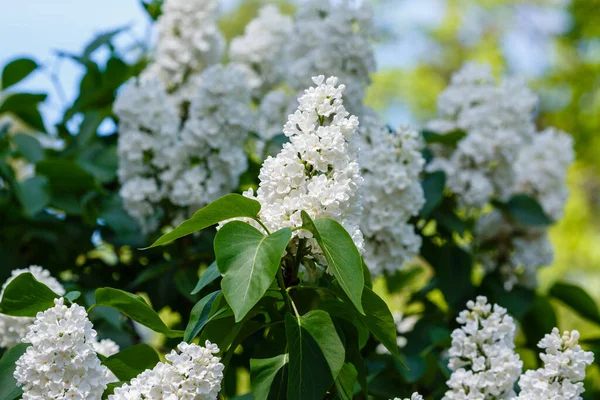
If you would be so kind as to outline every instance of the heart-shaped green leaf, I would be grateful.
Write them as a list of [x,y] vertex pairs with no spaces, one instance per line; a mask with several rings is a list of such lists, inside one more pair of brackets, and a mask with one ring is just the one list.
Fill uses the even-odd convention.
[[0,313],[13,316],[26,317],[35,317],[38,312],[43,311],[54,306],[54,299],[61,297],[41,282],[37,281],[31,273],[24,273],[19,275],[7,285],[0,303]]
[[214,242],[217,265],[223,277],[221,284],[224,296],[233,310],[236,321],[240,321],[263,296],[273,281],[280,266],[280,262],[292,234],[290,228],[285,228],[266,236],[249,224],[239,221],[232,221],[223,226],[217,233]]
[[129,381],[147,369],[152,369],[160,360],[157,353],[151,346],[141,343],[125,349],[103,360],[102,364],[108,367],[120,381]]

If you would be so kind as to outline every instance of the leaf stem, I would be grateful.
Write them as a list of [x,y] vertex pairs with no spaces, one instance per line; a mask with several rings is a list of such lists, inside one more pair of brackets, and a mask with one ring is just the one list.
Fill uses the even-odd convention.
[[98,305],[96,304],[94,304],[87,309],[87,314],[89,315],[92,310]]
[[254,218],[255,221],[264,229],[267,234],[268,235],[272,234],[271,233],[264,223],[257,218]]
[[280,288],[280,290],[289,310],[294,312],[297,317],[299,317],[299,314],[293,300],[286,289],[284,280],[282,270],[283,269],[279,268],[277,273],[277,277]]

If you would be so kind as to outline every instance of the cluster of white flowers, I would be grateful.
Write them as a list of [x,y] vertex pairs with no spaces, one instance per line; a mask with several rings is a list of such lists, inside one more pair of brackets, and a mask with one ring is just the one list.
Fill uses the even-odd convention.
[[366,86],[370,83],[369,73],[374,72],[376,68],[374,50],[372,44],[373,26],[372,10],[366,1],[357,6],[348,1],[336,2],[334,6],[330,0],[312,0],[298,10],[295,25],[286,50],[286,81],[291,88],[297,91],[302,90],[311,76],[323,74],[334,75],[347,84],[346,99],[346,106],[349,111],[356,114],[361,111]]
[[[238,64],[210,66],[200,74],[202,78],[184,119],[180,118],[175,107],[169,100],[169,96],[158,78],[147,75],[137,82],[131,82],[120,94],[115,103],[115,112],[120,118],[119,152],[119,176],[122,186],[120,193],[129,214],[138,221],[146,232],[157,228],[161,217],[166,214],[174,224],[187,217],[190,212],[230,192],[237,187],[240,175],[247,169],[247,160],[241,145],[254,125],[254,115],[251,109],[250,87],[247,83],[247,70]],[[173,206],[165,209],[165,200]]]
[[179,353],[174,350],[165,356],[167,361],[158,363],[153,369],[144,371],[130,382],[114,390],[114,394],[109,396],[108,400],[153,399],[183,399],[206,400],[216,400],[221,387],[224,367],[219,358],[213,355],[219,352],[218,346],[207,341],[204,347],[183,342],[178,345]]
[[423,190],[419,179],[425,162],[421,150],[424,144],[419,133],[408,128],[393,132],[372,111],[367,110],[361,118],[359,141],[359,162],[364,182],[362,189],[363,212],[360,227],[365,239],[365,260],[374,275],[379,275],[386,271],[392,273],[403,267],[404,263],[414,258],[420,250],[421,240],[408,220],[419,212],[425,201]]
[[[422,396],[416,392],[412,394],[410,398],[403,399],[405,400],[423,400],[423,396]],[[393,400],[403,400],[399,398],[398,398],[394,398]]]
[[539,342],[538,347],[546,351],[540,357],[544,364],[543,368],[528,371],[522,375],[519,381],[520,393],[516,399],[523,400],[536,400],[555,399],[580,400],[584,389],[582,381],[585,377],[586,366],[591,365],[594,359],[593,353],[583,351],[578,343],[580,335],[578,331],[565,331],[561,336],[558,329],[554,328],[552,333],[548,334]]
[[574,160],[573,141],[572,137],[566,133],[554,128],[549,128],[535,135],[531,143],[521,150],[515,165],[517,183],[514,192],[525,193],[537,199],[545,212],[552,220],[557,221],[562,217],[563,211],[568,195],[566,180],[568,168]]
[[56,399],[100,399],[110,380],[110,371],[102,365],[94,349],[93,343],[96,339],[96,334],[84,308],[76,304],[69,307],[65,306],[63,297],[54,300],[55,306],[37,315],[34,324],[30,326],[29,331],[23,341],[32,344],[17,361],[14,376],[18,383],[23,389],[23,400]]
[[[406,316],[401,312],[394,312],[393,314],[394,322],[396,326],[397,334],[397,344],[399,348],[404,348],[407,344],[407,338],[402,335],[413,331],[414,327],[419,319],[419,315],[412,315]],[[381,354],[390,354],[389,350],[381,343],[375,349],[376,353]]]
[[534,289],[537,284],[537,272],[538,268],[550,265],[555,257],[552,245],[549,239],[547,229],[542,227],[529,227],[517,224],[508,220],[498,209],[493,211],[480,217],[475,227],[475,242],[478,247],[477,258],[482,265],[486,273],[497,272],[504,283],[504,288],[509,291],[517,284]]
[[468,309],[461,312],[457,318],[457,322],[463,326],[452,332],[452,345],[449,351],[449,369],[454,371],[447,383],[450,389],[445,394],[442,400],[475,399],[510,399],[515,395],[513,387],[522,370],[522,362],[514,350],[514,341],[516,326],[511,316],[507,315],[506,309],[496,305],[487,304],[487,298],[480,296],[474,302],[470,300],[467,304]]
[[[0,314],[0,348],[9,348],[19,344],[26,335],[30,326],[34,323],[34,318],[24,317],[16,317]],[[33,265],[24,269],[16,269],[11,272],[11,275],[3,285],[0,294],[0,301],[2,298],[6,287],[18,276],[24,273],[30,273],[39,281],[47,286],[57,294],[61,296],[65,294],[65,289],[55,278],[51,276],[50,272],[37,265]]]
[[[225,47],[225,40],[217,25],[218,0],[166,0],[162,7],[162,13],[157,22],[157,31],[158,35],[155,62],[150,68],[161,79],[169,93],[173,93],[181,89],[187,81],[194,81],[205,67],[219,62],[223,55]],[[188,96],[183,94],[180,98],[184,99]],[[183,91],[188,91],[184,87]]]
[[[290,140],[276,157],[268,157],[261,168],[259,176],[260,182],[256,197],[262,206],[259,217],[269,230],[274,231],[285,227],[294,228],[302,226],[301,211],[307,212],[311,218],[332,218],[341,223],[351,235],[358,248],[363,251],[363,238],[359,226],[359,220],[362,209],[360,201],[359,188],[362,182],[355,145],[355,137],[358,132],[358,117],[349,115],[344,107],[342,96],[345,86],[339,85],[337,77],[331,77],[325,80],[324,76],[312,78],[317,87],[309,87],[300,98],[298,110],[289,116],[283,131]],[[318,257],[322,252],[308,231],[300,230],[293,234],[308,240],[312,255]],[[254,197],[254,191],[250,190],[244,194],[249,197]],[[324,263],[323,258],[318,261]]]
[[257,17],[246,26],[244,35],[233,39],[230,45],[229,56],[232,61],[248,65],[260,78],[260,91],[267,91],[280,84],[285,73],[285,65],[283,61],[285,44],[289,41],[294,25],[291,17],[281,14],[278,8],[273,5],[268,5],[261,8]]

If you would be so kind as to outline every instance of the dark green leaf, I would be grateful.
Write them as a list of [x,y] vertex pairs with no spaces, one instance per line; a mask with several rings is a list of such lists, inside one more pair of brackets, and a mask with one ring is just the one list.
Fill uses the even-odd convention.
[[16,368],[16,362],[26,351],[30,344],[18,344],[7,351],[0,360],[0,399],[5,400],[13,400],[18,398],[21,396],[22,392],[21,388],[17,386],[17,382],[13,375]]
[[522,327],[530,347],[535,348],[540,340],[547,334],[551,332],[553,328],[558,326],[555,312],[548,298],[539,296],[536,297],[530,310],[526,315],[521,322]]
[[160,246],[182,237],[201,230],[225,220],[239,217],[256,218],[260,209],[260,203],[257,201],[238,194],[228,194],[213,202],[196,212],[193,217],[185,221],[173,230],[162,236],[152,244],[149,248]]
[[102,364],[103,364],[111,370],[120,381],[129,381],[147,369],[152,369],[160,360],[157,353],[151,346],[141,343],[125,349],[103,360]]
[[35,317],[38,312],[43,311],[54,306],[54,299],[61,297],[44,284],[39,282],[31,273],[24,273],[19,275],[9,283],[5,290],[0,303],[0,313],[13,316],[26,317]]
[[397,332],[393,316],[386,303],[373,291],[365,286],[362,301],[365,312],[365,315],[360,317],[373,334],[390,352],[394,356],[399,357],[398,347],[396,342]]
[[2,72],[1,85],[3,90],[19,82],[25,78],[30,74],[36,69],[37,69],[38,65],[34,60],[26,58],[20,58],[12,61],[5,66]]
[[36,163],[44,158],[44,151],[42,147],[36,138],[31,135],[25,134],[17,134],[12,138],[13,142],[17,145],[18,152],[25,158],[32,163]]
[[207,286],[221,276],[216,263],[217,262],[213,262],[203,273],[194,289],[190,294],[194,295],[198,293]]
[[284,252],[291,238],[292,232],[288,227],[266,236],[249,224],[239,221],[232,221],[223,226],[217,233],[214,242],[216,261],[220,272],[223,276],[221,283],[224,295],[234,312],[236,321],[240,321],[263,296],[275,278]]
[[250,359],[251,378],[252,392],[255,399],[260,400],[281,400],[285,399],[285,382],[283,382],[284,372],[284,368],[289,362],[289,354],[282,354],[271,358],[263,359]]
[[151,329],[168,337],[183,337],[184,331],[173,330],[169,329],[160,318],[157,313],[140,298],[130,293],[116,289],[110,288],[98,288],[95,293],[96,304],[99,306],[105,306],[113,308],[119,311],[133,320]]
[[444,172],[440,171],[438,171],[427,174],[421,184],[423,189],[426,201],[420,212],[420,216],[423,218],[427,218],[435,208],[437,208],[442,201],[444,196],[444,190],[446,182],[446,177]]
[[361,314],[364,314],[361,299],[364,285],[363,264],[361,256],[350,235],[341,224],[336,221],[329,219],[317,219],[313,221],[307,213],[302,211],[303,228],[311,232],[321,248],[326,259],[329,268],[337,279],[341,287]]
[[331,318],[326,312],[319,310],[314,310],[300,317],[295,317],[288,313],[285,317],[286,336],[289,348],[288,400],[321,400],[338,375],[344,363],[345,351],[342,343],[337,334]]
[[206,324],[208,323],[213,315],[211,312],[215,300],[221,292],[220,290],[209,294],[196,303],[191,312],[190,319],[184,334],[184,341],[189,342],[195,338]]
[[162,7],[163,1],[161,0],[141,0],[141,3],[144,8],[152,20],[156,21],[158,18],[162,13]]
[[100,34],[93,39],[90,43],[86,45],[82,55],[83,58],[89,59],[93,52],[103,45],[110,43],[114,36],[128,29],[128,26],[123,26]]
[[110,115],[110,110],[104,109],[99,110],[90,110],[83,113],[83,121],[79,127],[79,131],[77,135],[74,139],[75,142],[78,147],[83,148],[96,136],[97,130],[102,121],[108,116]]
[[552,220],[547,216],[539,203],[533,198],[526,195],[520,194],[512,197],[506,204],[496,203],[494,204],[505,211],[520,223],[525,225],[538,226],[545,226],[551,224]]
[[560,300],[571,308],[583,317],[597,324],[600,324],[600,314],[596,302],[590,297],[588,293],[580,287],[570,284],[562,282],[558,282],[550,289],[550,295]]
[[48,180],[42,176],[35,176],[17,184],[18,186],[17,195],[23,207],[25,213],[29,216],[33,216],[46,208],[50,202],[50,197],[48,193]]
[[340,371],[338,376],[335,381],[335,383],[337,390],[337,395],[340,399],[345,400],[352,400],[355,383],[357,382],[357,378],[358,374],[356,368],[350,363],[345,363]]
[[428,144],[433,143],[438,143],[450,146],[456,145],[460,140],[466,136],[466,132],[461,130],[456,130],[446,133],[441,134],[431,131],[427,130],[423,130],[422,133],[425,140]]
[[109,395],[113,394],[115,389],[123,385],[126,382],[116,382],[114,383],[109,383],[106,390],[104,392],[102,396],[102,400],[107,400],[109,396]]
[[16,93],[8,96],[0,106],[0,114],[7,112],[13,114],[24,122],[28,126],[41,132],[46,132],[42,117],[38,109],[38,104],[46,99],[47,95],[43,94],[21,93]]
[[57,192],[83,192],[87,190],[94,189],[96,186],[93,176],[84,170],[71,160],[63,159],[45,159],[36,164],[36,172],[47,177],[53,190]]

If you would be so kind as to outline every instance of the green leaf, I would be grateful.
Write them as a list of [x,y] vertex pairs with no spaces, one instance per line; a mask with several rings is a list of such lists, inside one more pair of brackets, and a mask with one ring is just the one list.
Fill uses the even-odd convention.
[[192,293],[190,294],[194,295],[198,293],[207,286],[221,276],[217,266],[216,261],[215,261],[204,271]]
[[427,174],[421,184],[423,189],[426,201],[420,212],[420,215],[423,219],[429,217],[432,211],[439,206],[444,197],[444,191],[446,183],[446,176],[444,172],[440,171]]
[[19,82],[24,79],[35,70],[37,69],[38,65],[34,60],[27,58],[20,58],[12,61],[5,66],[2,72],[1,85],[3,90]]
[[85,192],[86,190],[95,189],[96,185],[93,176],[83,169],[73,161],[65,159],[45,159],[36,164],[36,172],[47,177],[53,190],[57,192]]
[[88,59],[89,59],[92,54],[99,48],[103,45],[110,43],[114,36],[128,29],[128,26],[123,26],[100,34],[94,38],[91,42],[87,44],[83,52],[82,57]]
[[270,235],[266,236],[249,224],[239,221],[232,221],[223,226],[217,233],[214,242],[216,260],[219,270],[223,276],[221,283],[224,295],[234,312],[236,322],[240,321],[263,296],[275,278],[284,252],[291,238],[292,233],[289,228],[282,229]]
[[54,306],[54,299],[61,297],[45,285],[41,283],[30,273],[24,273],[19,275],[9,283],[5,290],[0,303],[0,313],[13,316],[26,317],[35,317],[38,312],[43,311]]
[[344,362],[345,352],[343,345],[336,332],[335,327],[330,317],[326,312],[319,310],[314,310],[300,317],[295,317],[288,313],[285,317],[285,326],[289,352],[289,365],[287,398],[291,400],[321,400],[339,374]]
[[65,298],[71,302],[73,302],[78,299],[81,295],[81,292],[77,291],[71,291],[66,294],[65,294],[64,298]]
[[17,382],[13,375],[16,368],[16,362],[26,351],[30,345],[25,343],[21,344],[18,344],[7,351],[0,360],[0,399],[5,400],[13,400],[18,398],[21,396],[22,392],[21,388],[17,386]]
[[105,306],[114,308],[133,320],[151,329],[156,332],[164,334],[165,336],[174,338],[183,336],[184,331],[172,330],[167,327],[154,310],[139,297],[127,292],[111,288],[98,288],[95,293],[96,304],[99,306]]
[[336,221],[329,219],[317,219],[313,221],[307,213],[303,211],[301,213],[303,224],[303,228],[311,232],[320,246],[327,261],[328,267],[337,279],[341,287],[361,314],[364,314],[361,299],[364,285],[363,265],[362,258],[351,237],[342,225]]
[[338,397],[343,400],[352,400],[353,398],[354,387],[357,380],[358,374],[356,368],[350,363],[345,363],[342,368],[335,382]]
[[521,322],[522,328],[526,336],[528,345],[533,348],[535,348],[540,340],[547,334],[551,332],[553,328],[558,326],[556,314],[548,298],[546,297],[539,296],[536,297],[530,310],[526,315]]
[[195,338],[206,324],[210,321],[213,304],[215,300],[221,292],[220,290],[209,294],[196,303],[191,312],[190,319],[185,331],[184,337],[184,341],[189,342]]
[[37,139],[34,136],[26,134],[16,134],[12,139],[16,145],[19,153],[25,158],[32,163],[36,163],[44,158],[44,150]]
[[120,381],[128,381],[134,378],[145,370],[154,368],[160,360],[157,353],[151,346],[141,343],[125,349],[103,360],[102,364],[103,364],[111,370]]
[[552,224],[552,220],[547,216],[539,203],[533,198],[526,195],[520,194],[514,196],[505,204],[495,202],[494,205],[508,213],[520,223],[525,225],[538,226],[544,226]]
[[113,382],[115,383],[110,383],[107,385],[107,389],[104,392],[102,396],[102,400],[107,400],[109,396],[109,395],[113,394],[115,389],[123,385],[126,382]]
[[0,114],[7,112],[13,114],[28,126],[41,132],[46,132],[42,117],[38,109],[38,104],[46,99],[46,94],[20,93],[15,93],[6,97],[4,101],[0,106]]
[[360,317],[376,338],[396,357],[400,357],[396,340],[397,334],[396,326],[394,322],[393,316],[386,303],[373,291],[365,286],[363,294],[362,304],[365,311],[365,315]]
[[458,129],[447,133],[441,134],[431,131],[427,130],[423,130],[422,134],[425,140],[428,144],[433,143],[438,143],[450,146],[456,145],[460,140],[466,136],[466,132]]
[[252,218],[256,218],[260,209],[260,203],[257,201],[238,194],[228,194],[202,208],[195,213],[193,217],[183,222],[176,228],[162,236],[146,249],[163,245],[182,237],[201,230],[228,219],[243,217]]
[[83,148],[96,136],[97,129],[102,122],[106,117],[110,115],[109,109],[103,109],[99,110],[95,109],[83,113],[83,120],[79,128],[78,135],[73,139],[78,147]]
[[369,268],[364,261],[364,258],[362,261],[362,266],[364,279],[364,283],[366,287],[372,288],[373,284],[372,281],[372,277],[371,272]]
[[23,207],[25,213],[29,216],[34,216],[47,207],[50,202],[50,197],[48,193],[48,179],[42,176],[34,176],[22,182],[18,183],[17,195]]
[[550,290],[550,295],[560,300],[571,308],[583,317],[597,324],[600,324],[600,313],[596,303],[585,290],[577,286],[563,282],[557,282]]
[[284,368],[289,362],[289,354],[282,354],[271,358],[263,359],[250,359],[251,379],[252,392],[255,399],[259,400],[276,399],[285,399],[285,385],[283,381],[284,375]]

